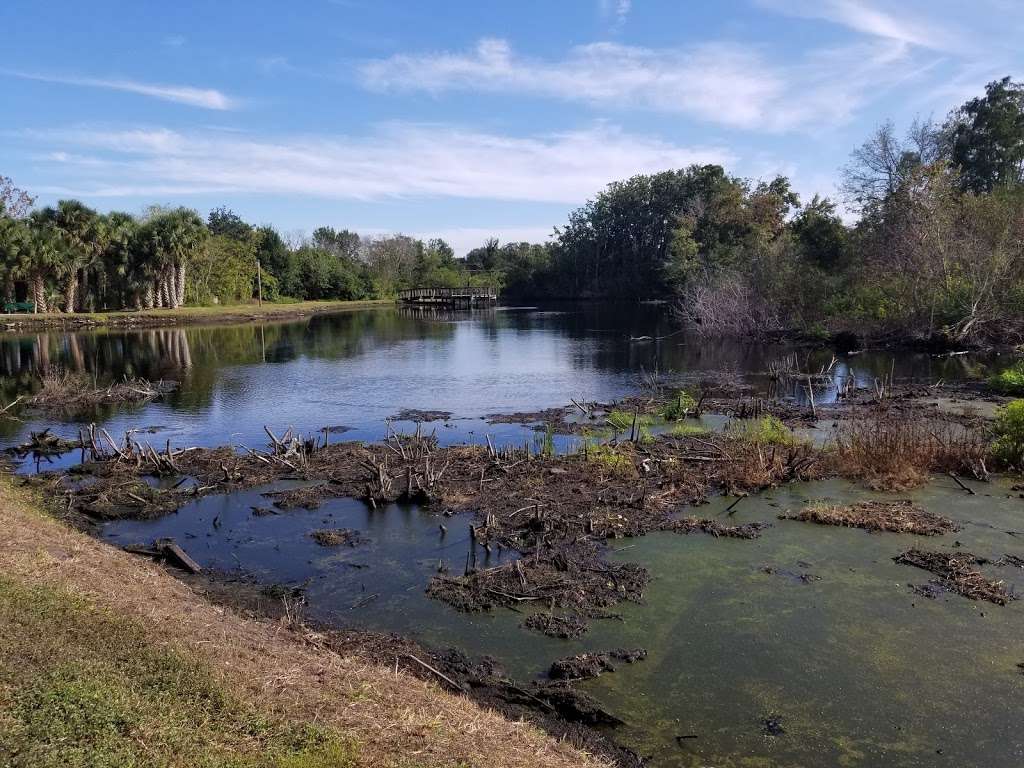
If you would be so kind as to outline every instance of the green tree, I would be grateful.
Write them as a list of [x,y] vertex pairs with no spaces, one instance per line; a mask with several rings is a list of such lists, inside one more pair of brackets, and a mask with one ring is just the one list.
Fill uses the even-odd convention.
[[836,205],[828,199],[815,195],[810,202],[799,211],[790,224],[793,233],[806,258],[826,270],[833,270],[843,264],[847,239],[847,229],[842,220],[836,213]]
[[987,84],[985,95],[968,101],[951,117],[949,130],[952,144],[952,160],[960,169],[963,188],[975,192],[988,192],[998,187],[1020,185],[1024,180],[1024,84],[1013,82],[1009,76]]
[[223,206],[214,209],[208,214],[207,227],[210,233],[215,236],[222,236],[245,242],[251,235],[254,228],[229,208]]

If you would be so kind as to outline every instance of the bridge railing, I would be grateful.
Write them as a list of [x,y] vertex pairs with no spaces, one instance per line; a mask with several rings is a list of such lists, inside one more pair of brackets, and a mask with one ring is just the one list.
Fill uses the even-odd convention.
[[497,300],[497,289],[493,287],[458,287],[456,288],[417,288],[401,290],[398,295],[399,300],[406,301],[411,301],[428,299],[439,300],[451,298],[465,298]]

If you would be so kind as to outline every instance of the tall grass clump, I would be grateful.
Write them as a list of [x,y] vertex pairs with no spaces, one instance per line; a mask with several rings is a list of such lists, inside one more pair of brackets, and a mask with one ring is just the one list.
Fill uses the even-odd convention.
[[988,445],[984,434],[979,430],[961,425],[891,412],[883,412],[863,418],[855,418],[841,423],[836,436],[836,458],[840,474],[864,480],[873,488],[881,490],[901,490],[924,484],[932,472],[954,472],[984,477]]
[[988,383],[991,389],[1001,394],[1019,396],[1024,394],[1024,361],[1019,361],[1013,366],[1004,370],[988,379]]
[[992,454],[997,461],[1008,467],[1024,471],[1024,400],[1015,400],[1005,407],[998,410],[993,431],[995,439],[992,445]]

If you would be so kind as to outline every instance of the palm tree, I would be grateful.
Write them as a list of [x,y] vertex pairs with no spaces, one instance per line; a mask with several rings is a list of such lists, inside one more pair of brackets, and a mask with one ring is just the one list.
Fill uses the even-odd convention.
[[128,213],[112,212],[103,218],[104,246],[100,259],[101,268],[98,272],[97,285],[100,303],[103,308],[109,308],[112,298],[119,307],[127,306],[134,286],[130,284],[135,270],[134,254],[139,227],[136,219]]
[[74,312],[81,306],[80,289],[87,289],[87,273],[95,267],[97,260],[103,249],[103,231],[100,218],[93,209],[76,200],[60,200],[55,209],[49,208],[43,209],[64,238],[68,246],[66,253],[67,258],[61,266],[61,271],[65,279],[64,312]]
[[61,266],[68,263],[71,259],[67,243],[61,232],[57,230],[46,211],[35,211],[28,218],[23,245],[19,252],[17,267],[19,275],[27,281],[30,295],[35,306],[35,312],[47,312],[49,307],[46,286],[46,277],[60,271]]
[[208,233],[204,223],[195,211],[185,208],[178,208],[172,210],[154,211],[139,232],[140,249],[145,253],[154,277],[153,290],[154,297],[151,303],[147,297],[146,304],[176,308],[184,302],[187,265],[204,244]]

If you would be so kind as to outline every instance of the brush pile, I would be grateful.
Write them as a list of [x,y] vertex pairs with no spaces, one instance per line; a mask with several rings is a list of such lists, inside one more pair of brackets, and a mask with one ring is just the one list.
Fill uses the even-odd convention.
[[987,561],[965,552],[940,552],[911,549],[894,558],[895,562],[914,566],[926,570],[939,576],[938,585],[945,589],[973,600],[982,600],[1002,605],[1017,598],[1006,587],[1003,581],[989,580],[975,567]]

